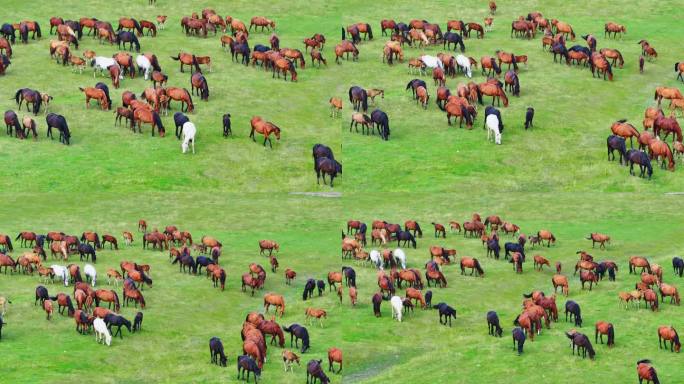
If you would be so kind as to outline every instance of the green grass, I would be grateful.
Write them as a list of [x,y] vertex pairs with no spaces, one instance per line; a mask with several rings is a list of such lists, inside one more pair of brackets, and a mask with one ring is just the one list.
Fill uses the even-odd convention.
[[[675,16],[681,13],[675,2],[532,2],[500,3],[493,30],[484,40],[466,40],[467,56],[492,55],[497,48],[530,56],[530,64],[520,71],[522,95],[501,111],[506,125],[502,147],[486,143],[481,116],[472,131],[447,126],[444,115],[432,104],[423,112],[403,89],[411,78],[404,63],[391,67],[381,63],[380,19],[408,20],[418,18],[444,23],[447,19],[483,20],[487,2],[392,3],[388,2],[282,2],[268,3],[196,1],[127,4],[125,11],[115,3],[61,1],[35,7],[9,0],[3,20],[38,19],[45,33],[42,40],[14,46],[13,64],[2,81],[0,108],[17,109],[11,97],[19,87],[35,88],[56,96],[51,110],[66,115],[74,135],[70,148],[45,139],[44,116],[36,118],[42,138],[37,142],[0,137],[3,203],[0,213],[0,233],[59,230],[75,234],[88,230],[115,234],[134,229],[139,218],[146,218],[151,228],[174,224],[198,237],[212,234],[224,243],[222,263],[229,275],[225,293],[218,291],[205,278],[180,274],[164,252],[142,251],[139,232],[133,247],[99,252],[97,268],[100,275],[127,259],[151,264],[154,287],[143,291],[148,304],[142,333],[115,340],[110,348],[95,344],[93,335],[78,336],[72,319],[58,315],[48,323],[42,310],[32,304],[38,276],[0,275],[0,294],[12,298],[0,346],[4,382],[53,383],[96,378],[103,382],[235,382],[234,358],[242,352],[239,334],[246,313],[261,310],[263,292],[283,293],[288,306],[281,324],[302,323],[307,305],[325,308],[330,314],[324,328],[309,326],[313,348],[301,360],[323,359],[332,345],[344,350],[345,366],[342,375],[331,375],[334,383],[434,382],[438,383],[635,382],[635,360],[651,358],[663,383],[682,382],[680,356],[657,349],[656,327],[670,324],[681,330],[680,308],[665,303],[659,312],[618,308],[617,292],[632,289],[637,278],[627,274],[627,257],[640,254],[665,267],[665,282],[681,285],[670,269],[670,258],[678,254],[684,205],[679,195],[666,193],[682,191],[681,170],[672,173],[656,169],[651,182],[629,176],[627,170],[605,160],[605,141],[611,121],[628,117],[637,127],[657,85],[677,86],[671,64],[681,60],[677,37],[684,31]],[[209,103],[196,100],[197,110],[191,117],[199,130],[196,156],[181,155],[178,140],[134,134],[113,124],[113,114],[86,108],[77,87],[95,85],[91,73],[76,74],[48,58],[47,20],[54,15],[75,19],[85,15],[115,22],[121,15],[153,20],[157,14],[168,14],[167,28],[156,38],[142,37],[142,51],[156,53],[173,86],[187,86],[188,79],[168,57],[182,50],[212,57],[214,72],[206,74],[212,92]],[[614,239],[608,250],[591,252],[599,259],[613,259],[620,264],[617,283],[602,282],[591,292],[581,290],[577,277],[571,279],[570,298],[581,304],[585,325],[581,331],[592,335],[595,321],[608,320],[616,326],[616,348],[598,345],[595,362],[572,357],[564,332],[573,327],[562,320],[526,346],[522,358],[512,351],[510,332],[524,293],[538,288],[550,292],[552,271],[536,272],[528,262],[523,275],[515,275],[507,262],[487,259],[480,241],[449,233],[446,239],[433,239],[429,222],[467,221],[472,212],[500,215],[531,234],[545,227],[559,238],[555,247],[532,250],[562,264],[568,275],[589,232],[606,232]],[[453,328],[439,326],[437,313],[418,310],[401,323],[392,321],[389,303],[383,303],[381,319],[373,317],[370,299],[376,288],[376,270],[340,259],[340,230],[348,219],[420,222],[425,232],[416,249],[407,250],[409,266],[423,270],[431,244],[457,248],[459,255],[480,258],[487,275],[482,279],[461,275],[455,265],[445,267],[449,288],[434,290],[434,302],[445,301],[459,311]],[[299,70],[299,83],[272,80],[269,73],[231,63],[216,38],[188,38],[181,33],[177,19],[207,6],[246,21],[256,14],[275,18],[282,46],[301,48],[301,38],[324,32],[329,67]],[[535,10],[571,23],[578,34],[597,33],[600,47],[620,48],[627,61],[624,69],[616,69],[614,83],[591,79],[589,70],[555,64],[537,41],[510,39],[508,24],[519,15]],[[348,132],[349,103],[339,121],[329,118],[328,100],[332,95],[344,98],[350,85],[385,88],[387,96],[376,105],[389,114],[393,134],[390,143]],[[300,298],[306,278],[320,278],[351,263],[358,273],[359,304],[352,309],[346,294],[342,305],[328,292],[306,304]],[[240,277],[250,262],[269,263],[258,252],[257,240],[271,238],[281,243],[279,273],[268,273],[265,289],[253,297],[240,291]],[[344,175],[335,182],[338,195],[292,194],[296,192],[328,192],[331,188],[314,183],[310,150],[318,142],[331,146],[344,165]],[[372,23],[377,40],[360,44],[360,61],[334,64],[332,48],[339,40],[340,26],[362,21]],[[254,114],[263,116],[283,128],[283,138],[270,150],[248,139],[249,120]],[[284,374],[277,347],[270,347],[262,381],[270,383],[303,382],[304,367]],[[208,338],[221,337],[231,364],[226,370],[209,364]],[[636,64],[640,38],[647,38],[660,54],[640,76]],[[485,313],[496,309],[505,331],[503,340],[486,336]],[[617,41],[602,39],[603,23],[609,19],[627,25],[628,35]],[[111,95],[117,107],[123,89],[139,93],[149,84],[127,78]],[[235,137],[221,138],[221,115],[231,112]],[[118,50],[85,38],[82,47],[108,56]],[[522,126],[526,106],[536,107],[535,129],[525,132]],[[282,273],[286,267],[299,272],[293,287],[285,286]],[[252,34],[250,44],[266,42],[268,34]],[[122,314],[131,319],[137,310],[123,307]],[[406,58],[419,55],[421,50],[406,48]],[[452,90],[465,78],[447,79]],[[72,289],[49,285],[50,294]],[[168,133],[173,119],[165,117]],[[474,82],[485,79],[477,71]]]

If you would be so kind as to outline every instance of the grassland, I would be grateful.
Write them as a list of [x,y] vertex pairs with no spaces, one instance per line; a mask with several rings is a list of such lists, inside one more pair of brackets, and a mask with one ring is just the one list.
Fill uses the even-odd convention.
[[[51,110],[66,115],[74,134],[70,148],[42,138],[37,142],[0,137],[3,207],[0,211],[0,232],[15,236],[20,230],[113,233],[134,229],[138,219],[145,217],[153,228],[174,224],[198,237],[207,234],[219,238],[225,246],[222,262],[228,273],[227,291],[219,292],[203,277],[181,275],[165,254],[142,250],[138,232],[134,247],[100,251],[97,266],[99,274],[127,259],[151,264],[154,287],[143,291],[148,304],[142,333],[115,340],[110,348],[95,344],[93,336],[78,336],[72,319],[57,315],[50,323],[33,303],[38,276],[0,275],[0,294],[12,298],[0,347],[3,383],[48,383],[89,380],[111,383],[235,382],[234,358],[241,352],[239,333],[245,313],[262,309],[261,292],[253,298],[240,291],[240,276],[254,260],[266,266],[268,259],[258,255],[258,239],[271,238],[281,243],[279,273],[269,273],[264,290],[284,294],[288,306],[281,324],[303,323],[305,307],[312,305],[330,311],[324,328],[309,326],[313,347],[302,359],[325,359],[328,347],[337,346],[345,352],[343,375],[332,375],[333,383],[430,382],[437,383],[634,382],[637,359],[652,358],[663,383],[684,381],[679,356],[658,349],[656,327],[663,324],[683,329],[679,308],[665,303],[659,312],[618,308],[617,292],[631,289],[637,277],[627,275],[627,257],[641,254],[665,267],[665,281],[682,287],[669,266],[671,257],[679,254],[684,203],[676,193],[684,187],[680,173],[656,170],[651,182],[629,176],[627,170],[605,160],[605,141],[611,121],[627,117],[639,127],[644,108],[651,105],[654,86],[677,84],[671,64],[682,59],[677,39],[684,31],[676,16],[681,14],[677,2],[500,2],[492,33],[483,40],[466,39],[467,55],[478,58],[500,49],[530,56],[530,64],[520,70],[522,95],[502,111],[506,126],[502,147],[486,143],[481,116],[472,132],[448,126],[434,104],[423,112],[403,89],[411,78],[404,65],[382,65],[379,20],[386,18],[407,21],[416,17],[441,23],[454,18],[482,22],[487,2],[430,2],[426,4],[386,2],[277,2],[159,1],[158,5],[63,1],[34,7],[12,0],[4,8],[4,20],[36,19],[43,25],[44,39],[15,47],[15,56],[0,89],[0,108],[17,109],[11,98],[19,87],[35,88],[56,96]],[[211,90],[210,102],[199,102],[191,118],[199,127],[196,156],[182,155],[174,137],[153,138],[113,126],[113,114],[86,108],[77,87],[96,83],[89,71],[78,75],[48,59],[46,20],[55,15],[76,19],[85,15],[115,22],[121,15],[153,20],[158,13],[170,16],[166,29],[155,38],[143,37],[141,51],[157,53],[172,85],[188,86],[188,79],[168,57],[182,50],[212,56],[213,72],[206,74]],[[509,334],[523,294],[537,288],[550,292],[552,271],[536,272],[526,263],[524,275],[515,275],[507,262],[487,259],[479,240],[449,234],[444,240],[431,237],[430,221],[468,220],[472,212],[495,213],[521,226],[524,234],[547,228],[559,238],[556,246],[532,251],[563,263],[566,275],[575,262],[577,249],[588,249],[588,232],[608,232],[614,240],[607,251],[592,251],[598,259],[614,259],[621,266],[616,283],[602,282],[592,292],[581,291],[578,280],[572,277],[569,298],[581,303],[585,325],[581,330],[590,335],[597,320],[614,322],[617,347],[598,346],[595,362],[572,357],[563,332],[573,327],[562,320],[526,346],[522,358],[513,353]],[[392,320],[389,306],[384,302],[382,319],[373,317],[370,298],[376,290],[375,269],[355,265],[360,303],[353,309],[346,295],[342,306],[330,292],[305,304],[300,297],[306,277],[318,278],[353,262],[339,260],[340,228],[351,218],[368,222],[380,218],[393,222],[417,219],[426,231],[416,250],[407,250],[409,266],[423,270],[430,244],[457,248],[460,256],[479,257],[487,274],[484,279],[462,276],[455,266],[446,266],[447,289],[433,289],[433,302],[446,301],[459,311],[453,328],[440,326],[435,311],[417,311],[400,324]],[[301,47],[301,39],[316,32],[326,34],[328,67],[300,70],[298,83],[272,80],[270,73],[232,63],[216,38],[189,38],[181,33],[178,18],[208,6],[246,21],[255,14],[275,18],[282,46]],[[599,35],[599,46],[620,48],[627,61],[612,83],[591,79],[589,70],[555,64],[538,42],[509,39],[509,21],[534,9],[571,23],[578,35],[590,32]],[[332,96],[345,97],[350,85],[385,88],[387,94],[376,106],[388,112],[393,133],[390,143],[348,132],[348,103],[341,120],[330,119],[327,100]],[[340,196],[291,193],[331,191],[314,181],[309,148],[318,141],[333,147],[345,170],[335,187]],[[372,23],[377,40],[360,44],[360,62],[335,65],[331,47],[339,41],[340,26],[362,21]],[[270,150],[248,140],[248,119],[257,114],[284,127],[283,139]],[[285,374],[279,360],[280,348],[270,347],[262,378],[267,383],[303,383],[304,367]],[[222,337],[230,365],[225,369],[210,365],[207,344],[211,336]],[[648,39],[660,55],[641,76],[636,67],[640,38]],[[489,309],[498,311],[505,332],[503,340],[487,337],[484,316]],[[603,22],[610,20],[628,25],[628,35],[617,41],[602,39]],[[119,90],[110,89],[117,106],[123,89],[139,93],[149,84],[126,78]],[[533,131],[522,130],[524,110],[530,104],[538,111]],[[232,113],[234,137],[222,139],[220,118],[226,112]],[[82,47],[108,56],[118,50],[85,38]],[[294,268],[299,276],[292,287],[285,286],[282,270]],[[268,34],[252,34],[250,44],[266,42]],[[72,289],[49,284],[50,294]],[[446,80],[452,90],[465,78]],[[131,319],[136,310],[123,307],[122,314]],[[407,47],[407,58],[424,51]],[[43,116],[37,117],[40,133],[45,134]],[[167,133],[173,120],[166,116]]]

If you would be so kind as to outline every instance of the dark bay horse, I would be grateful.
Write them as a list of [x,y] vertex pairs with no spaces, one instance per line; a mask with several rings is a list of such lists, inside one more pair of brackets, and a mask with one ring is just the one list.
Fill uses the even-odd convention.
[[367,112],[368,106],[368,96],[366,90],[358,86],[352,86],[349,90],[349,100],[352,104],[355,111],[360,111]]
[[325,175],[328,174],[330,178],[330,186],[333,187],[333,182],[338,173],[342,175],[342,164],[335,160],[325,157],[322,157],[315,159],[315,169],[317,176],[317,183],[320,183],[320,177],[322,173],[323,175],[324,186],[326,184]]
[[195,72],[191,77],[191,90],[194,95],[196,90],[197,95],[201,97],[201,100],[208,101],[209,95],[209,89],[208,84],[206,79],[201,72]]
[[21,105],[25,100],[27,109],[29,111],[29,104],[33,104],[33,112],[35,116],[39,114],[42,103],[42,95],[38,91],[27,88],[22,88],[17,90],[15,94],[15,101],[19,106],[19,110],[21,110]]
[[65,145],[69,145],[71,136],[70,131],[68,125],[64,116],[53,113],[49,113],[46,117],[47,129],[47,137],[53,138],[52,132],[52,128],[58,129],[60,134],[59,137],[59,141]]

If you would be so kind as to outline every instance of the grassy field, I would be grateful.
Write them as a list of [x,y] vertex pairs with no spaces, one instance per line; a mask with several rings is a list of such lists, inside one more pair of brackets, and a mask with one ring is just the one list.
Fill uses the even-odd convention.
[[[0,213],[0,233],[59,230],[76,235],[88,230],[119,235],[145,217],[151,228],[174,224],[198,237],[211,234],[225,244],[221,262],[229,277],[224,293],[203,277],[181,275],[164,252],[142,251],[139,231],[133,247],[99,251],[97,267],[100,276],[126,259],[151,264],[154,287],[144,291],[147,304],[142,333],[117,338],[109,349],[74,331],[74,320],[58,314],[48,323],[42,310],[32,305],[38,276],[0,275],[0,294],[11,298],[0,348],[3,359],[2,381],[14,383],[51,383],[88,379],[109,383],[235,382],[234,358],[242,352],[239,334],[246,313],[261,310],[263,292],[283,293],[288,307],[280,324],[303,323],[307,305],[329,310],[325,327],[309,326],[312,348],[301,360],[325,359],[328,348],[335,346],[344,350],[345,367],[341,375],[331,375],[333,383],[430,382],[438,383],[635,382],[635,361],[651,358],[663,383],[684,381],[679,355],[657,349],[657,326],[670,325],[683,330],[679,307],[664,304],[659,312],[618,307],[617,292],[632,289],[638,277],[627,275],[627,257],[640,254],[665,267],[664,281],[682,286],[670,267],[670,259],[679,253],[684,204],[678,193],[684,186],[680,173],[655,169],[651,182],[630,176],[627,170],[605,160],[605,140],[612,120],[627,118],[640,128],[644,108],[653,105],[653,90],[657,85],[677,86],[672,63],[683,60],[677,39],[684,31],[675,15],[681,13],[676,2],[500,2],[493,29],[483,40],[466,39],[466,54],[478,59],[499,49],[530,56],[530,64],[520,70],[522,93],[502,112],[506,127],[501,147],[486,142],[480,115],[472,131],[450,127],[435,105],[433,80],[425,76],[433,99],[424,112],[404,89],[410,79],[405,63],[391,67],[381,63],[380,19],[426,19],[444,25],[449,18],[481,22],[486,13],[486,1],[410,3],[370,2],[239,2],[159,1],[155,7],[142,0],[122,7],[113,3],[64,1],[35,7],[9,0],[2,21],[38,20],[43,28],[44,39],[13,47],[15,54],[0,91],[0,108],[16,110],[13,93],[24,86],[53,94],[52,111],[65,115],[73,132],[71,147],[46,140],[44,116],[37,116],[40,141],[20,141],[0,135],[4,203]],[[171,85],[188,87],[188,77],[169,57],[183,51],[212,56],[213,72],[206,74],[212,94],[208,103],[195,100],[196,112],[190,116],[199,129],[196,156],[180,154],[180,143],[171,136],[160,138],[113,126],[113,113],[86,108],[78,88],[111,81],[55,64],[48,56],[48,18],[56,15],[73,19],[88,15],[115,23],[122,15],[152,20],[160,13],[170,16],[166,28],[156,38],[142,37],[142,51],[156,53]],[[563,263],[567,275],[591,232],[609,233],[613,240],[608,250],[591,252],[599,259],[613,259],[620,264],[617,282],[602,282],[591,292],[581,290],[578,278],[571,278],[570,298],[581,304],[585,324],[581,331],[593,336],[593,323],[602,319],[616,325],[616,348],[598,345],[595,362],[572,357],[564,332],[573,327],[562,320],[525,345],[525,354],[518,358],[511,346],[512,321],[520,311],[521,295],[537,288],[550,292],[552,271],[535,272],[529,262],[523,275],[515,275],[509,263],[487,259],[480,241],[449,233],[446,239],[434,239],[429,222],[467,221],[472,213],[498,214],[530,234],[549,228],[559,240],[554,247],[529,251]],[[460,256],[478,257],[487,273],[484,279],[461,275],[456,265],[445,266],[448,289],[433,288],[433,302],[447,302],[459,311],[453,328],[439,326],[437,312],[417,310],[401,323],[391,320],[390,303],[383,303],[381,319],[374,318],[370,298],[377,290],[375,269],[340,259],[340,230],[348,219],[420,222],[425,232],[416,249],[407,249],[409,267],[423,270],[431,244],[457,248]],[[270,73],[232,63],[216,38],[185,37],[178,24],[179,17],[208,7],[247,21],[256,14],[276,19],[282,46],[301,48],[301,39],[317,32],[326,34],[328,67],[299,70],[299,83],[272,80]],[[589,70],[555,64],[538,42],[509,38],[509,21],[534,10],[571,23],[577,34],[598,34],[599,46],[619,48],[627,60],[624,69],[615,69],[615,82],[592,80]],[[375,106],[389,113],[392,136],[389,142],[348,132],[348,102],[341,119],[329,118],[328,99],[333,96],[345,98],[350,85],[384,88],[387,94]],[[360,303],[352,308],[346,292],[341,306],[333,293],[302,303],[302,289],[307,277],[320,279],[350,263],[356,269]],[[281,244],[279,272],[267,276],[264,290],[253,297],[240,291],[240,277],[251,261],[267,266],[268,259],[258,254],[259,239],[274,239]],[[360,21],[371,23],[376,39],[360,44],[360,62],[335,65],[332,48],[339,40],[341,26]],[[333,191],[315,183],[310,151],[315,142],[330,145],[345,167]],[[249,118],[258,114],[284,128],[282,138],[271,150],[249,140]],[[302,383],[306,368],[284,374],[278,347],[270,347],[261,380],[268,383]],[[212,335],[222,338],[230,364],[226,370],[209,364],[207,344]],[[640,76],[636,64],[642,37],[659,51],[659,58]],[[496,309],[505,331],[503,340],[487,336],[485,313]],[[621,41],[603,39],[601,29],[610,20],[627,25],[628,33]],[[118,90],[109,87],[116,107],[124,89],[139,93],[150,84],[126,78]],[[118,50],[84,36],[81,47],[108,56]],[[233,117],[234,138],[221,138],[221,116],[228,111]],[[522,129],[525,107],[532,105],[537,112],[533,131]],[[297,270],[298,278],[291,287],[284,284],[284,268]],[[442,50],[434,47],[423,50],[406,48],[406,58]],[[251,34],[250,45],[267,42],[268,33]],[[467,80],[460,76],[446,81],[451,90]],[[48,285],[51,295],[73,289]],[[123,307],[122,314],[131,320],[137,310]],[[168,133],[174,128],[171,116],[163,118]],[[14,258],[26,252],[15,244]],[[477,70],[474,81],[485,81]]]
[[[268,275],[265,290],[286,295],[287,309],[281,325],[304,321],[303,310],[309,305],[328,309],[330,314],[324,328],[310,327],[313,349],[302,358],[323,358],[331,345],[344,349],[345,356],[344,375],[333,377],[333,382],[373,382],[427,380],[434,382],[525,382],[542,380],[582,383],[588,377],[609,382],[633,382],[636,359],[652,358],[664,383],[680,381],[679,355],[657,350],[656,326],[669,324],[681,329],[680,308],[666,304],[655,314],[643,308],[626,310],[618,307],[617,291],[632,289],[636,277],[627,275],[626,260],[629,255],[645,255],[665,267],[665,281],[679,285],[670,268],[669,259],[679,253],[677,222],[682,220],[681,202],[677,196],[647,196],[659,199],[659,205],[635,205],[631,195],[621,195],[597,205],[596,195],[574,194],[481,197],[444,199],[433,195],[392,195],[394,203],[388,204],[382,198],[342,199],[278,195],[276,199],[255,195],[227,200],[217,196],[173,193],[144,205],[127,200],[64,198],[62,203],[73,208],[67,214],[57,205],[27,204],[17,216],[5,210],[0,214],[1,232],[62,230],[73,234],[89,229],[116,234],[135,227],[138,218],[145,217],[153,227],[177,222],[197,236],[211,233],[226,244],[222,262],[228,273],[226,292],[219,292],[206,278],[181,275],[164,254],[140,250],[139,233],[134,247],[100,252],[97,268],[100,273],[126,259],[152,264],[153,287],[144,291],[148,303],[143,332],[114,341],[111,348],[96,345],[92,336],[81,336],[74,332],[74,320],[57,315],[48,323],[42,310],[33,306],[33,293],[38,277],[2,275],[2,293],[12,298],[0,348],[5,359],[4,379],[10,382],[54,382],[93,376],[96,372],[103,382],[233,382],[234,367],[224,370],[208,364],[207,340],[214,335],[223,339],[230,362],[240,351],[239,329],[246,312],[261,309],[261,293],[253,298],[239,290],[239,277],[253,260],[266,265],[266,258],[258,255],[257,239],[271,238],[281,242],[280,272]],[[591,292],[581,291],[577,280],[571,277],[570,298],[581,304],[585,321],[582,331],[592,334],[594,321],[605,320],[615,324],[617,345],[612,351],[599,345],[595,362],[572,357],[564,333],[573,326],[562,321],[525,346],[525,356],[519,357],[512,351],[509,333],[523,294],[537,288],[550,292],[552,271],[536,272],[527,263],[524,275],[515,275],[507,262],[487,259],[479,240],[449,234],[445,240],[432,238],[429,221],[466,220],[473,211],[505,214],[504,218],[519,224],[527,234],[548,227],[558,238],[557,246],[530,251],[563,263],[567,274],[576,259],[575,251],[589,247],[584,237],[591,231],[609,232],[614,239],[608,250],[591,252],[599,259],[615,259],[620,265],[617,283],[603,282]],[[391,320],[390,306],[383,304],[383,318],[373,318],[370,297],[376,290],[374,269],[356,265],[360,303],[353,309],[346,295],[342,305],[329,293],[306,304],[299,299],[306,277],[324,278],[327,272],[349,263],[339,260],[339,231],[344,225],[344,218],[359,218],[369,222],[379,217],[396,223],[411,218],[423,223],[425,233],[416,250],[407,249],[408,265],[422,270],[431,244],[458,248],[459,254],[479,257],[487,274],[483,279],[461,276],[455,265],[444,269],[450,285],[445,289],[434,289],[434,302],[445,301],[457,308],[458,317],[452,329],[438,325],[436,311],[417,311],[400,324]],[[271,347],[262,377],[265,382],[302,382],[305,370],[296,368],[295,374],[283,374],[278,348]],[[487,337],[484,316],[489,309],[498,311],[505,331],[503,340]],[[282,271],[290,266],[300,274],[292,287],[285,286]],[[50,293],[72,290],[49,284]],[[136,310],[124,307],[122,314],[131,318]],[[417,203],[409,207],[402,202],[418,197]],[[661,205],[678,208],[664,210]]]

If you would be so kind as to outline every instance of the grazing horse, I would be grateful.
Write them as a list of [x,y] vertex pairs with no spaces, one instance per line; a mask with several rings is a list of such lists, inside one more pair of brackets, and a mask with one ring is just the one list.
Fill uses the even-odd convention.
[[26,106],[29,111],[29,104],[32,104],[33,110],[34,115],[38,115],[41,106],[43,101],[41,94],[37,91],[26,88],[22,88],[17,90],[14,98],[17,103],[19,107],[19,111],[21,111],[21,104],[26,100]]
[[367,112],[368,106],[368,96],[366,90],[358,86],[351,86],[348,92],[349,94],[349,100],[352,104],[355,111],[360,111]]
[[296,83],[297,79],[297,74],[294,62],[284,58],[281,58],[274,61],[273,64],[273,74],[272,76],[274,79],[277,73],[279,79],[282,72],[284,76],[283,78],[286,82],[288,72],[290,73],[291,81]]
[[280,140],[281,129],[274,124],[270,122],[265,121],[259,116],[254,116],[250,121],[251,126],[250,139],[251,137],[255,143],[256,141],[255,136],[255,132],[262,134],[264,137],[263,147],[264,145],[264,148],[267,140],[271,149],[272,147],[272,142],[270,138],[270,134],[274,134],[277,140]]
[[659,136],[661,131],[661,130],[665,132],[665,136],[663,137],[664,141],[671,132],[673,135],[673,145],[675,141],[682,142],[683,138],[681,128],[676,118],[672,117],[667,118],[663,116],[658,116],[653,122],[653,127],[654,135]]
[[500,325],[498,316],[495,311],[489,311],[486,316],[488,327],[489,335],[497,337],[502,337],[503,330]]
[[487,82],[477,85],[479,91],[478,96],[480,104],[482,104],[481,95],[488,96],[492,96],[492,105],[494,105],[494,101],[497,101],[497,105],[500,105],[502,100],[504,107],[508,107],[508,100],[504,90],[500,82],[491,82]]
[[667,166],[670,171],[674,171],[675,167],[675,164],[672,152],[670,146],[664,141],[662,141],[658,138],[657,138],[649,143],[650,156],[657,161],[660,158],[662,161],[661,168],[665,168],[667,161],[668,165]]
[[617,34],[620,33],[621,38],[623,33],[627,34],[626,33],[626,27],[623,25],[618,24],[611,22],[607,22],[604,26],[604,38],[606,35],[610,38],[611,33],[613,33],[613,37],[617,39]]
[[660,107],[661,102],[663,98],[666,99],[684,99],[684,96],[678,88],[674,87],[656,87],[654,99],[658,101],[658,107]]
[[667,341],[670,341],[670,350],[679,353],[681,348],[681,344],[679,340],[678,334],[674,327],[669,326],[661,326],[658,328],[659,344],[660,349],[667,348]]
[[[614,155],[614,151],[617,150],[620,156],[619,160],[620,164],[623,164],[623,158],[624,160],[624,164],[627,165],[626,151],[626,142],[624,138],[614,135],[610,135],[607,139],[608,160],[613,161],[615,157]],[[605,248],[602,243],[602,248]],[[596,243],[594,241],[593,245]]]
[[133,118],[131,121],[131,125],[133,129],[137,123],[138,130],[140,133],[142,132],[141,127],[142,123],[150,124],[152,128],[151,131],[151,135],[154,136],[154,131],[156,127],[159,135],[163,137],[165,133],[165,129],[160,117],[158,113],[154,111],[149,110],[145,108],[136,108],[133,112]]
[[640,138],[640,134],[635,127],[624,119],[614,122],[611,126],[611,130],[613,134],[621,137],[625,139],[630,137],[630,145],[633,149],[633,144],[632,137]]
[[197,58],[194,54],[183,52],[179,52],[176,57],[169,57],[175,61],[179,61],[180,65],[180,72],[184,72],[183,68],[185,64],[191,67],[195,66],[195,72],[201,72]]
[[649,157],[646,153],[638,150],[631,149],[627,151],[627,157],[629,161],[630,165],[630,174],[634,175],[633,168],[634,164],[638,164],[640,168],[640,177],[645,178],[647,173],[649,179],[651,178],[653,171]]
[[523,352],[523,346],[525,342],[526,339],[525,332],[522,328],[519,327],[512,329],[513,347],[514,351],[516,348],[516,342],[517,344],[517,352],[520,356]]
[[359,51],[357,47],[356,47],[354,43],[347,40],[343,40],[340,44],[336,45],[334,50],[336,58],[335,62],[339,64],[339,60],[346,52],[346,59],[349,60],[349,53],[352,53],[352,60],[357,61],[358,59]]
[[79,88],[80,91],[85,93],[86,101],[86,108],[89,108],[89,103],[91,99],[97,100],[100,104],[102,110],[108,110],[112,108],[108,102],[105,92],[100,89],[89,87],[84,88],[80,87]]
[[20,136],[23,137],[23,131],[19,123],[19,120],[17,115],[14,111],[10,110],[5,112],[4,116],[4,120],[6,125],[6,134],[11,136],[14,127],[15,136],[18,137]]
[[515,71],[508,70],[505,75],[505,88],[511,91],[514,96],[520,96],[520,87],[519,78]]
[[552,277],[552,283],[554,287],[554,293],[557,292],[557,288],[560,286],[562,289],[562,293],[566,296],[568,296],[569,290],[569,286],[568,281],[566,276],[559,274],[557,274]]
[[337,177],[338,173],[342,175],[342,165],[338,161],[324,157],[319,158],[315,159],[314,169],[317,175],[317,183],[320,183],[321,172],[323,175],[324,186],[326,184],[325,175],[328,174],[330,179],[330,186],[333,187],[334,178]]
[[566,323],[568,320],[568,313],[570,316],[570,321],[572,321],[574,316],[574,325],[581,328],[582,324],[581,309],[579,305],[575,302],[571,300],[567,300],[565,306]]
[[471,276],[477,270],[477,276],[484,277],[484,272],[479,262],[476,258],[462,257],[460,261],[461,275],[465,274],[465,268],[471,268]]
[[[452,307],[445,303],[441,302],[433,306],[434,309],[438,309],[439,315],[440,324],[447,325],[447,319],[449,327],[453,326],[451,318],[456,319],[456,310]],[[442,321],[443,317],[445,319]]]
[[56,128],[60,133],[59,137],[59,141],[65,145],[69,145],[71,136],[70,131],[64,116],[53,113],[49,113],[46,117],[47,128],[47,137],[53,139],[52,132],[52,128]]
[[537,236],[541,239],[541,243],[543,246],[543,241],[546,240],[547,242],[547,247],[550,247],[550,244],[553,243],[555,244],[556,240],[555,236],[549,231],[547,230],[542,230],[538,231]]
[[191,93],[185,88],[171,87],[166,88],[166,93],[169,98],[168,104],[170,109],[170,104],[171,100],[180,101],[181,103],[181,111],[191,113],[194,111],[194,105],[192,100]]
[[[307,365],[307,384],[309,383],[309,379],[311,376],[311,383],[315,383],[318,380],[322,384],[330,384],[330,379],[325,375],[324,370],[321,364],[322,360],[310,360]],[[330,367],[333,365],[330,361]],[[341,358],[341,351],[340,356]]]
[[301,352],[305,354],[310,347],[308,330],[304,327],[298,324],[293,324],[288,327],[282,327],[285,332],[290,333],[291,339],[290,345],[292,348],[293,340],[294,338],[295,342],[295,346],[298,347],[298,343],[301,338],[302,342]]
[[588,352],[590,359],[594,360],[595,352],[590,342],[589,338],[585,335],[578,332],[573,331],[569,333],[565,332],[566,336],[571,340],[571,344],[574,356],[575,347],[577,347],[579,356],[580,350],[584,351],[583,352],[583,358],[586,358],[587,352]]
[[613,80],[613,75],[611,65],[608,61],[606,57],[600,53],[594,52],[591,56],[589,60],[590,68],[592,72],[592,78],[595,74],[599,79],[602,72],[603,74],[603,79],[606,80],[606,75],[608,76],[608,80],[611,81]]
[[285,301],[283,296],[271,293],[264,294],[264,309],[266,313],[271,305],[275,306],[277,312],[281,317],[284,315],[285,307]]
[[647,382],[647,384],[652,382],[654,384],[660,384],[655,368],[651,364],[650,360],[645,359],[637,361],[637,371],[639,382],[641,384],[645,379]]

